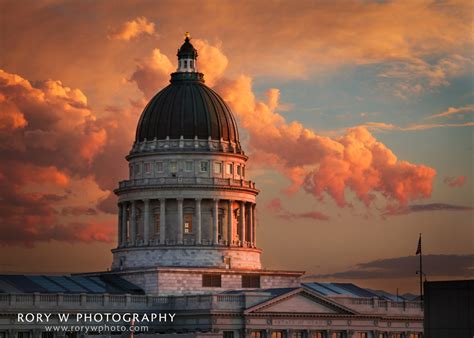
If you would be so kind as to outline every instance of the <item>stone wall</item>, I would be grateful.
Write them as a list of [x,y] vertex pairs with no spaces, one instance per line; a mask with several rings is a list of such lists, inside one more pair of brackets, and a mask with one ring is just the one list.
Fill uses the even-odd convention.
[[191,246],[189,247],[171,246],[158,248],[152,247],[122,248],[113,250],[113,257],[112,270],[123,270],[139,268],[147,268],[164,266],[187,267],[204,267],[225,268],[224,258],[230,256],[231,268],[240,269],[261,269],[261,265],[260,258],[261,250],[248,248],[206,247]]

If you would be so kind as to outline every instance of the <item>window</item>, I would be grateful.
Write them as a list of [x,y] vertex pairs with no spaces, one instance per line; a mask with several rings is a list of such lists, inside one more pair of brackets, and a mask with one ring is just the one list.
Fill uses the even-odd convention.
[[244,178],[245,174],[245,168],[246,167],[242,166],[242,175]]
[[140,175],[140,164],[136,164],[135,167],[135,175]]
[[145,163],[145,171],[146,173],[150,173],[151,171],[151,163]]
[[323,332],[313,332],[311,337],[314,338],[322,338],[324,337]]
[[241,166],[239,165],[237,165],[237,173],[240,177],[241,173]]
[[223,334],[223,338],[234,338],[234,332],[232,331],[224,331]]
[[155,232],[157,235],[160,231],[160,213],[155,213],[154,216],[154,224]]
[[258,275],[242,275],[242,288],[260,288],[260,276]]
[[18,332],[17,337],[20,338],[30,338],[30,332]]
[[395,338],[402,338],[402,334],[400,333],[392,333],[392,336],[390,337]]
[[343,333],[341,332],[333,332],[331,338],[343,338]]
[[234,164],[231,163],[227,164],[227,174],[233,174],[233,165]]
[[208,162],[206,161],[202,161],[200,164],[200,168],[201,172],[207,172],[208,170]]
[[357,334],[357,338],[368,338],[368,333],[364,332],[358,332]]
[[193,162],[191,161],[186,161],[185,164],[185,171],[188,171],[189,172],[193,170]]
[[410,336],[410,338],[420,338],[422,337],[421,334],[417,333],[411,333]]
[[220,174],[222,171],[222,164],[218,162],[215,162],[214,165],[214,172],[218,174]]
[[133,178],[133,165],[130,165],[129,169],[130,171],[130,178]]
[[[42,332],[41,334],[41,338],[54,338],[54,333],[52,332]],[[1,333],[0,336],[1,338]]]
[[271,338],[283,338],[283,334],[282,331],[273,331],[271,334]]
[[184,60],[184,62],[183,60],[184,68],[187,68],[187,60]]
[[171,162],[170,163],[170,172],[172,173],[176,173],[177,171],[177,162],[173,161]]
[[192,222],[193,214],[189,213],[185,213],[184,216],[184,233],[187,234],[192,233]]
[[194,66],[194,60],[190,60],[189,63],[190,61],[190,68],[193,68]]
[[215,274],[203,274],[202,277],[202,286],[205,287],[221,287],[221,275]]
[[303,338],[303,332],[301,331],[294,331],[293,333],[292,331],[291,338]]
[[163,172],[163,162],[156,162],[156,168],[157,172]]
[[253,338],[262,338],[263,336],[263,332],[261,331],[252,331],[250,337]]

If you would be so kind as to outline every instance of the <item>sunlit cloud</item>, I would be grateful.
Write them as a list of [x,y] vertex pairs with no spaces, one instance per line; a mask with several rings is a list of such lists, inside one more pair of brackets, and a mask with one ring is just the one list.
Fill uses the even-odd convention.
[[433,118],[450,117],[454,115],[459,115],[470,114],[474,113],[474,105],[466,105],[468,106],[456,107],[449,107],[447,110],[437,114],[431,115],[427,118],[431,119]]
[[307,219],[316,221],[327,220],[329,219],[329,217],[318,211],[297,212],[293,212],[288,210],[284,208],[280,199],[278,198],[274,198],[266,206],[268,210],[274,213],[279,217],[286,220]]
[[136,38],[141,35],[151,35],[155,34],[155,24],[151,22],[150,23],[146,17],[137,17],[136,19],[125,22],[122,26],[116,29],[111,30],[108,36],[111,39],[128,41],[132,39]]
[[360,126],[372,131],[417,131],[433,129],[440,128],[455,128],[470,127],[474,126],[474,122],[454,123],[431,123],[411,124],[404,127],[398,126],[394,124],[390,124],[382,122],[366,122]]
[[[312,275],[306,277],[321,278],[352,279],[377,278],[394,278],[413,277],[416,271],[419,269],[417,256],[406,256],[400,257],[376,260],[358,264],[352,269],[335,273],[322,275]],[[423,256],[423,261],[424,269],[430,277],[439,276],[448,276],[469,277],[473,276],[474,270],[474,255],[455,255],[429,254]]]
[[455,177],[445,177],[443,181],[444,181],[444,183],[453,188],[458,188],[464,186],[467,180],[466,176],[462,175],[461,176]]
[[424,212],[451,211],[456,211],[454,212],[465,211],[470,211],[474,208],[467,206],[450,204],[442,203],[430,203],[428,204],[417,204],[405,206],[389,208],[384,214],[386,216],[407,215],[406,214]]

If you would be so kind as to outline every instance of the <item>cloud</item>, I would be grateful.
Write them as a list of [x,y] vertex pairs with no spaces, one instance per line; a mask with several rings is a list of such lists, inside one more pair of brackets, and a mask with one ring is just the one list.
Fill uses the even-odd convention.
[[148,99],[150,98],[165,86],[169,80],[171,74],[175,69],[175,68],[167,56],[161,53],[159,49],[155,48],[152,53],[151,57],[141,60],[137,65],[136,69],[129,79],[136,83],[138,87]]
[[451,117],[453,115],[461,115],[470,113],[474,113],[474,105],[466,105],[468,106],[456,107],[449,107],[446,111],[436,114],[432,115],[426,118],[432,119],[433,118],[447,117]]
[[118,40],[128,41],[141,35],[153,35],[155,32],[155,24],[151,22],[150,23],[146,17],[138,17],[133,20],[127,21],[122,26],[117,29],[111,31],[108,35],[109,39]]
[[432,203],[428,204],[418,204],[399,207],[393,208],[388,208],[387,212],[383,214],[387,216],[394,215],[405,215],[411,213],[425,212],[440,211],[470,211],[474,209],[472,207],[457,205],[441,203]]
[[433,64],[420,58],[412,58],[408,60],[403,60],[392,62],[388,65],[377,75],[393,82],[393,89],[396,95],[402,98],[407,98],[407,96],[414,94],[421,94],[427,91],[443,86],[449,85],[450,79],[463,73],[472,65],[472,59],[459,55],[452,55],[438,60]]
[[[157,48],[152,51],[151,56],[138,62],[135,70],[131,76],[130,81],[135,82],[148,100],[150,98],[167,84],[170,78],[170,74],[176,70],[177,61],[172,61]],[[223,54],[219,45],[212,45],[206,40],[196,39],[192,39],[192,43],[198,51],[197,67],[199,71],[205,74],[205,83],[210,86],[214,85],[215,81],[221,77],[227,67],[228,63],[227,57]]]
[[323,199],[325,195],[331,196],[340,207],[348,205],[345,195],[346,190],[352,190],[358,199],[369,206],[379,193],[389,202],[393,201],[405,205],[411,200],[430,197],[436,170],[420,164],[414,164],[398,159],[389,148],[380,142],[364,127],[348,128],[343,136],[332,138],[319,135],[296,121],[288,122],[276,110],[279,104],[279,89],[270,89],[267,93],[267,101],[257,101],[252,89],[252,79],[247,76],[241,76],[234,80],[223,80],[217,87],[238,117],[241,125],[249,135],[248,145],[254,159],[278,170],[287,176],[293,182],[288,192],[293,192],[301,188],[319,199]]
[[[355,279],[383,279],[413,277],[419,268],[417,255],[393,258],[376,260],[358,264],[352,269],[335,273],[322,275],[313,275],[307,277],[320,278]],[[445,255],[440,254],[436,255],[423,255],[423,267],[428,279],[434,276],[453,276],[472,277],[474,272],[474,255]]]
[[[90,181],[95,184],[91,170],[93,162],[104,149],[108,141],[106,129],[99,123],[97,118],[88,105],[86,96],[80,90],[67,87],[59,81],[51,80],[31,82],[18,75],[0,70],[0,111],[2,111],[0,133],[0,156],[2,160],[0,165],[0,230],[3,235],[0,244],[25,244],[32,245],[36,242],[55,240],[70,241],[92,239],[111,241],[113,236],[103,220],[88,220],[86,216],[97,216],[97,212],[89,206],[77,204],[72,207],[67,205],[82,192],[71,192],[71,187],[80,182]],[[91,188],[86,192],[89,198],[97,193],[97,199],[104,193],[95,185],[95,189]],[[88,204],[87,200],[79,199],[79,203]],[[102,231],[99,224],[104,224]],[[73,216],[74,220],[67,218]]]
[[474,126],[474,122],[456,123],[433,123],[429,124],[423,123],[419,124],[415,123],[404,127],[399,126],[382,122],[366,122],[366,123],[359,125],[369,130],[380,132],[383,131],[416,131],[433,129],[438,128],[455,128],[470,127]]
[[463,187],[466,182],[466,176],[460,176],[458,177],[445,177],[444,182],[446,184],[453,188],[458,187]]
[[283,208],[280,198],[274,198],[268,203],[266,207],[271,211],[277,214],[278,217],[288,220],[302,219],[321,220],[328,220],[329,217],[317,211],[313,211],[307,212],[297,213],[289,211]]

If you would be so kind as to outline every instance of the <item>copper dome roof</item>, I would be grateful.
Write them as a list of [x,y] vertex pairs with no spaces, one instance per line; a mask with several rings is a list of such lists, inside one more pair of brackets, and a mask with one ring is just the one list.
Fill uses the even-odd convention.
[[137,127],[136,138],[137,143],[146,140],[177,139],[183,138],[188,139],[208,139],[229,141],[239,143],[237,124],[230,109],[219,95],[203,83],[202,73],[194,73],[173,73],[171,83],[152,98],[142,113]]

